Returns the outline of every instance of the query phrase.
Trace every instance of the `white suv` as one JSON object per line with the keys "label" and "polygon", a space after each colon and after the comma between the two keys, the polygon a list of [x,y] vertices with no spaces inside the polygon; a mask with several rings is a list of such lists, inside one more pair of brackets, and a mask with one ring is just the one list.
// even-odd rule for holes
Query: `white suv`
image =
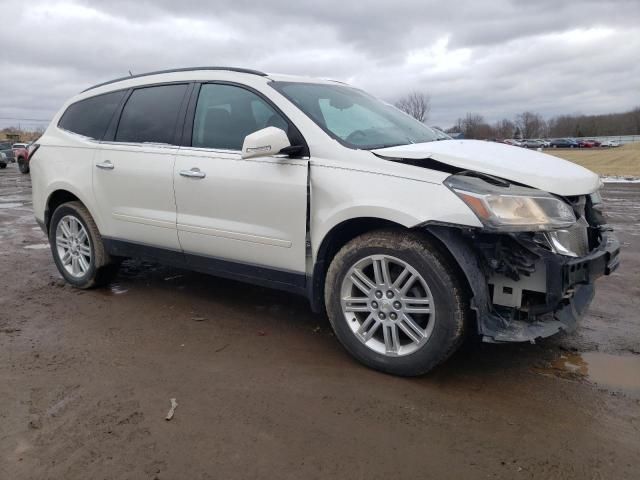
{"label": "white suv", "polygon": [[150,73],[116,80],[90,88],[68,101],[40,139],[31,161],[35,216],[48,235],[56,265],[68,283],[85,289],[108,282],[122,258],[138,257],[306,295],[314,311],[326,311],[339,340],[352,355],[370,367],[404,376],[425,373],[453,353],[468,328],[476,331],[488,342],[530,341],[573,328],[593,297],[593,280],[617,267],[619,246],[601,215],[599,176],[579,166],[538,152],[482,141],[451,140],[362,91],[339,82],[264,73],[245,69],[207,67]]}

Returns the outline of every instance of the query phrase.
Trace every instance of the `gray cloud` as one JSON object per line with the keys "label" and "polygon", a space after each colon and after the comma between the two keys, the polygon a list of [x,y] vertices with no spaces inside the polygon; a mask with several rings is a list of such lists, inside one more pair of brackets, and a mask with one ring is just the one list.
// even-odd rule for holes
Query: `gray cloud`
{"label": "gray cloud", "polygon": [[[597,113],[621,111],[640,103],[640,3],[636,0],[581,1],[513,0],[440,2],[375,0],[359,2],[328,0],[321,2],[222,0],[214,3],[202,0],[114,1],[67,0],[59,1],[4,0],[2,11],[13,11],[11,25],[25,26],[27,34],[18,36],[13,28],[0,29],[2,81],[0,85],[0,117],[49,119],[66,98],[92,84],[134,72],[193,65],[237,65],[272,71],[334,78],[347,81],[390,101],[414,88],[432,94],[431,123],[447,126],[469,111],[482,113],[489,121],[511,116],[527,108],[548,116],[560,113]],[[0,120],[0,126],[18,122]]]}

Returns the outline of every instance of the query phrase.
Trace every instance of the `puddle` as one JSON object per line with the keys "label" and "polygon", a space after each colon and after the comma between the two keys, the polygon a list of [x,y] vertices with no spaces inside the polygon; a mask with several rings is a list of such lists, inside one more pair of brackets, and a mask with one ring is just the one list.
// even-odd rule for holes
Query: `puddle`
{"label": "puddle", "polygon": [[43,244],[45,243],[41,244],[37,244],[24,246],[25,250],[26,249],[36,250],[49,249],[49,244]]}
{"label": "puddle", "polygon": [[128,292],[129,290],[120,284],[115,283],[110,285],[109,284],[109,289],[112,294],[117,295],[123,294]]}
{"label": "puddle", "polygon": [[640,355],[616,355],[597,352],[584,352],[582,353],[567,353],[563,354],[551,364],[551,369],[560,376],[564,374],[579,376],[600,387],[613,391],[619,391],[640,399]]}

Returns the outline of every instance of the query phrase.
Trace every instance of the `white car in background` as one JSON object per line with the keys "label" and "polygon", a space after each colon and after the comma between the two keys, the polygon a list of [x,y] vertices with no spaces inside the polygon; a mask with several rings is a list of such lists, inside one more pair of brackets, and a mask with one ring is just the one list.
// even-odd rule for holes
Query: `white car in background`
{"label": "white car in background", "polygon": [[513,146],[522,146],[522,140],[514,139],[506,139],[502,141],[504,142],[502,143]]}
{"label": "white car in background", "polygon": [[605,140],[600,143],[600,147],[619,147],[620,145],[620,143],[612,140]]}
{"label": "white car in background", "polygon": [[338,339],[355,358],[375,369],[399,375],[422,375],[455,352],[465,333],[475,331],[487,342],[526,342],[574,328],[594,296],[594,279],[617,268],[619,245],[602,216],[599,176],[575,164],[533,151],[483,141],[438,139],[443,135],[360,90],[338,82],[230,68],[208,67],[159,72],[120,79],[90,88],[66,102],[40,139],[31,160],[34,215],[48,236],[54,261],[65,280],[78,288],[98,287],[113,278],[122,257],[142,258],[306,295],[314,311],[327,313]]}

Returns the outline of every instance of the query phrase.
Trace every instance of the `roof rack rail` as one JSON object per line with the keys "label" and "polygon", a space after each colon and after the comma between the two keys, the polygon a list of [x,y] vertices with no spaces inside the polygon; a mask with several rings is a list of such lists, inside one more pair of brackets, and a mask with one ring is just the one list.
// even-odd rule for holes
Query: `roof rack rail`
{"label": "roof rack rail", "polygon": [[83,93],[96,88],[114,83],[130,79],[159,74],[204,70],[217,70],[228,71],[251,74],[261,76],[267,76],[266,73],[256,70],[244,68],[234,67],[210,66],[205,66],[201,67],[190,67],[171,69],[155,71],[123,77],[94,85],[80,92]]}

